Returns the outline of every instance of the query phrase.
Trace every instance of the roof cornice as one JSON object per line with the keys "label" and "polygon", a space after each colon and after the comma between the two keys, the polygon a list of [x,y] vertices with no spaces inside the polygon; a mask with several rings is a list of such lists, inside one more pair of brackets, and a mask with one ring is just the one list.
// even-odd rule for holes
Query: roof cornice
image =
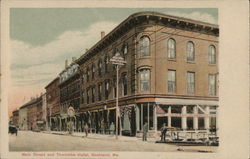
{"label": "roof cornice", "polygon": [[148,12],[139,12],[131,15],[126,19],[122,22],[109,33],[105,36],[93,46],[79,58],[75,62],[80,65],[85,62],[84,61],[88,59],[104,48],[106,47],[132,28],[143,22],[148,21],[152,21],[156,24],[163,25],[169,27],[181,29],[191,31],[198,32],[215,36],[219,36],[219,29],[218,25],[199,21],[180,17],[169,15],[164,14],[156,12],[150,12],[146,11]]}

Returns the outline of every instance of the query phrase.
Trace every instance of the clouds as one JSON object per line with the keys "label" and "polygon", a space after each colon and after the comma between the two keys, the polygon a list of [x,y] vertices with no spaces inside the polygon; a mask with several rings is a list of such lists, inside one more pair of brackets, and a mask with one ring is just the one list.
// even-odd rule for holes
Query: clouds
{"label": "clouds", "polygon": [[165,12],[165,14],[177,16],[186,18],[200,21],[209,23],[214,24],[218,24],[218,22],[211,14],[198,12],[196,11],[197,12],[186,13],[180,12],[176,12],[168,11],[170,12]]}
{"label": "clouds", "polygon": [[107,34],[109,32],[119,24],[112,22],[104,21],[102,22],[98,22],[93,24],[89,27],[81,30],[70,30],[66,31],[59,36],[53,41],[42,46],[33,46],[27,43],[21,41],[15,40],[11,40],[12,55],[11,62],[11,66],[12,86],[18,86],[33,85],[41,83],[47,83],[58,75],[64,68],[64,59],[71,59],[71,57],[78,57],[83,54],[85,49],[93,46],[96,42],[100,40],[100,32],[104,30]]}

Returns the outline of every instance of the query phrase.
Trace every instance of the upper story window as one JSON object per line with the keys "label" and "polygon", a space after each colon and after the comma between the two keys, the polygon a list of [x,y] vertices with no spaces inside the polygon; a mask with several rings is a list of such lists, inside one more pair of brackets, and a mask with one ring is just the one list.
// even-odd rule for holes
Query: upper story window
{"label": "upper story window", "polygon": [[150,40],[147,36],[143,36],[142,38],[141,36],[140,43],[140,55],[141,57],[150,56]]}
{"label": "upper story window", "polygon": [[107,55],[105,55],[104,60],[105,65],[104,66],[105,73],[109,72],[108,71],[108,67],[109,59]]}
{"label": "upper story window", "polygon": [[87,91],[87,104],[91,103],[90,102],[90,88],[88,88]]}
{"label": "upper story window", "polygon": [[168,59],[175,59],[176,57],[176,44],[175,40],[171,38],[171,39],[168,40],[167,45],[167,49]]}
{"label": "upper story window", "polygon": [[128,44],[125,44],[123,48],[123,55],[125,56],[128,52]]}
{"label": "upper story window", "polygon": [[85,80],[86,76],[84,71],[83,71],[81,80],[82,84],[86,81]]}
{"label": "upper story window", "polygon": [[149,91],[150,87],[150,70],[148,69],[143,69],[141,70],[140,71],[140,91],[144,92],[145,91]]}
{"label": "upper story window", "polygon": [[95,102],[95,87],[94,85],[91,89],[92,93],[92,103]]}
{"label": "upper story window", "polygon": [[98,100],[101,101],[102,99],[102,83],[99,83],[98,86]]}
{"label": "upper story window", "polygon": [[101,76],[102,70],[102,61],[101,58],[98,62],[98,72],[99,76]]}
{"label": "upper story window", "polygon": [[90,70],[91,69],[87,68],[87,83],[90,79]]}
{"label": "upper story window", "polygon": [[108,99],[109,93],[109,89],[110,85],[108,80],[106,80],[105,83],[105,99]]}
{"label": "upper story window", "polygon": [[194,94],[195,92],[195,73],[193,72],[187,72],[187,93],[190,94]]}
{"label": "upper story window", "polygon": [[209,64],[216,64],[216,51],[215,46],[211,45],[210,45],[208,49],[208,60]]}
{"label": "upper story window", "polygon": [[168,91],[169,93],[173,93],[176,92],[176,71],[174,70],[168,70]]}
{"label": "upper story window", "polygon": [[209,91],[209,95],[216,95],[216,86],[217,88],[216,79],[216,74],[209,74],[208,79],[208,85]]}
{"label": "upper story window", "polygon": [[187,51],[186,49],[187,55],[187,61],[190,62],[194,62],[195,60],[195,54],[194,43],[190,41],[187,43],[187,49],[186,47]]}
{"label": "upper story window", "polygon": [[92,67],[92,79],[96,78],[95,77],[95,64],[93,62]]}
{"label": "upper story window", "polygon": [[125,96],[127,95],[127,75],[128,74],[124,73],[122,75],[122,95]]}
{"label": "upper story window", "polygon": [[86,91],[82,90],[82,94],[81,101],[82,104],[85,103],[85,99],[84,101],[85,96],[85,92]]}

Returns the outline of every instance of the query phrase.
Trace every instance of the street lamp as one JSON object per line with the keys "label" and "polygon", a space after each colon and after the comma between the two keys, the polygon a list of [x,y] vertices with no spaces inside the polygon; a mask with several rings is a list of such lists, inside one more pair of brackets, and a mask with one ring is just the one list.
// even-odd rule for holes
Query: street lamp
{"label": "street lamp", "polygon": [[[116,66],[116,139],[118,139],[118,112],[120,117],[120,113],[118,103],[118,87],[119,71],[119,66],[125,65],[126,64],[126,60],[125,62],[123,56],[122,58],[118,50],[116,50],[115,56],[113,56],[110,60],[111,63]],[[120,125],[120,131],[121,129],[121,123]],[[121,133],[120,134],[121,136]]]}

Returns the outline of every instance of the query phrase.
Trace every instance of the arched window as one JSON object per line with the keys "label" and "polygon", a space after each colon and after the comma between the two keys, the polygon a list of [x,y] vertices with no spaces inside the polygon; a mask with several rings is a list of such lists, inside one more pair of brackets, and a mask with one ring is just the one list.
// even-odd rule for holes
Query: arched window
{"label": "arched window", "polygon": [[141,36],[140,43],[140,53],[141,57],[149,56],[150,54],[149,50],[150,48],[149,49],[150,43],[150,41],[148,37],[147,36],[143,36],[142,38]]}
{"label": "arched window", "polygon": [[186,50],[187,48],[186,53],[187,51],[187,61],[189,62],[193,62],[195,59],[195,53],[194,46],[193,42],[189,41],[187,44]]}
{"label": "arched window", "polygon": [[145,91],[149,91],[150,87],[150,70],[148,69],[141,69],[140,72],[140,89],[143,93]]}
{"label": "arched window", "polygon": [[102,70],[102,60],[101,58],[98,62],[98,75],[101,76]]}
{"label": "arched window", "polygon": [[169,39],[167,43],[168,47],[168,59],[175,59],[176,57],[176,44],[175,40],[171,38],[172,39]]}
{"label": "arched window", "polygon": [[210,45],[208,49],[208,56],[209,64],[216,64],[216,51],[215,47],[216,46]]}
{"label": "arched window", "polygon": [[122,95],[125,96],[127,95],[127,74],[126,73],[122,73]]}

